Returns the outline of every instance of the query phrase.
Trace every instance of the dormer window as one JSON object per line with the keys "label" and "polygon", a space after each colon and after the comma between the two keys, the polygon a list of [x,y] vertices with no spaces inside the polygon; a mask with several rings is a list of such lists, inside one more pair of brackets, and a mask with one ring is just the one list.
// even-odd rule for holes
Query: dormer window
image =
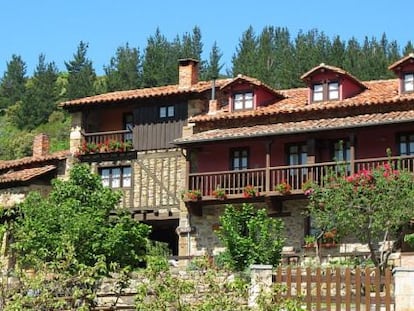
{"label": "dormer window", "polygon": [[339,99],[339,83],[337,82],[330,82],[326,83],[322,83],[314,84],[313,87],[313,92],[312,101],[314,102],[331,100],[335,100]]}
{"label": "dormer window", "polygon": [[413,92],[414,90],[414,73],[407,73],[403,75],[403,88],[404,92]]}
{"label": "dormer window", "polygon": [[245,92],[241,93],[238,93],[234,94],[233,101],[233,106],[234,110],[244,110],[253,109],[253,93],[251,92]]}

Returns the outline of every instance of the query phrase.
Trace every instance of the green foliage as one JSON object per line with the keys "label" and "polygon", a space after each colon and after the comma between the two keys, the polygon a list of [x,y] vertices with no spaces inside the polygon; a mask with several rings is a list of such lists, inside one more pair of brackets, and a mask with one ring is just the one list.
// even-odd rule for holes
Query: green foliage
{"label": "green foliage", "polygon": [[68,79],[66,97],[69,99],[73,99],[80,98],[93,95],[95,94],[94,84],[96,79],[95,71],[92,65],[92,61],[86,57],[88,46],[85,42],[81,41],[78,46],[77,51],[73,56],[73,60],[64,63],[68,72]]}
{"label": "green foliage", "polygon": [[45,63],[45,57],[42,53],[39,57],[39,62],[34,73],[34,75],[27,84],[25,94],[22,101],[13,114],[13,123],[17,125],[18,128],[23,129],[32,130],[41,124],[46,123],[50,114],[56,109],[58,100],[59,90],[56,83],[58,76],[58,71],[54,63]]}
{"label": "green foliage", "polygon": [[252,204],[243,204],[239,207],[235,207],[231,205],[227,205],[223,215],[220,218],[221,227],[217,234],[226,248],[221,260],[227,263],[230,268],[237,271],[241,271],[245,269],[250,265],[255,263],[260,264],[269,264],[276,266],[280,261],[282,248],[284,244],[283,231],[283,222],[279,219],[272,218],[268,217],[265,209],[257,210]]}
{"label": "green foliage", "polygon": [[141,58],[139,49],[135,48],[130,48],[128,44],[126,44],[125,47],[119,47],[116,52],[115,56],[111,58],[109,65],[104,67],[106,77],[107,91],[112,92],[110,91],[126,90],[135,89],[141,87],[141,78],[142,74],[141,69]]}
{"label": "green foliage", "polygon": [[[310,197],[308,208],[309,214],[313,219],[316,225],[325,233],[335,228],[341,236],[352,234],[362,243],[367,243],[371,252],[371,258],[376,266],[385,267],[388,256],[377,257],[375,253],[379,241],[386,242],[395,237],[400,229],[414,217],[414,180],[411,172],[393,167],[387,163],[369,170],[363,170],[350,176],[347,175],[345,168],[339,173],[332,172],[323,183],[323,187],[315,185],[313,191],[309,191]],[[386,247],[384,251],[390,252]]]}
{"label": "green foliage", "polygon": [[75,257],[73,247],[68,247],[65,253],[58,257],[56,261],[52,263],[39,266],[36,271],[24,270],[15,270],[15,277],[19,281],[12,285],[3,280],[0,285],[2,292],[0,299],[0,306],[3,311],[24,310],[90,310],[95,304],[95,299],[100,279],[107,274],[107,269],[104,258],[100,255],[93,266],[86,266],[78,262]]}
{"label": "green foliage", "polygon": [[94,266],[102,255],[108,267],[112,262],[117,263],[121,267],[127,266],[136,267],[144,264],[148,234],[151,229],[146,225],[134,221],[126,214],[119,210],[115,218],[109,214],[116,208],[120,199],[120,194],[102,186],[99,176],[90,173],[89,167],[85,165],[76,165],[71,169],[69,180],[55,180],[50,194],[45,198],[41,197],[39,193],[32,192],[20,206],[21,216],[16,220],[14,234],[15,242],[12,247],[17,251],[18,261],[24,266],[38,267],[40,264],[53,262],[63,254],[67,253],[69,247],[74,249],[74,257],[79,264]]}
{"label": "green foliage", "polygon": [[7,63],[7,68],[3,76],[0,80],[0,109],[7,108],[10,106],[15,104],[23,99],[25,92],[25,85],[27,80],[26,73],[26,65],[20,56],[16,55],[12,55],[12,59]]}

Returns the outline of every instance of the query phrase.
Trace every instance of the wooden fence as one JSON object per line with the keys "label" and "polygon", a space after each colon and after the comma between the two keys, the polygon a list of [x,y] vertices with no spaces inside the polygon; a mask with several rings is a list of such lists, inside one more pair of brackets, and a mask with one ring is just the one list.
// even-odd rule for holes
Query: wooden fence
{"label": "wooden fence", "polygon": [[391,270],[387,268],[382,276],[378,268],[357,268],[353,269],[349,268],[323,268],[279,267],[272,276],[273,282],[284,285],[287,289],[281,294],[285,297],[300,297],[306,306],[306,310],[344,310],[348,311],[353,310],[374,310],[378,311],[383,310],[390,311],[394,310],[394,282]]}

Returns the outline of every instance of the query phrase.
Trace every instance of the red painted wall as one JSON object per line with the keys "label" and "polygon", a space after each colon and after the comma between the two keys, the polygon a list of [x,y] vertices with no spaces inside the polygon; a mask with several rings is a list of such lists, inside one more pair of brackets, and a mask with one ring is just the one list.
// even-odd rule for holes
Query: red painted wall
{"label": "red painted wall", "polygon": [[[398,134],[403,133],[414,132],[414,124],[398,125],[382,126],[362,129],[344,130],[340,130],[328,132],[314,133],[295,135],[277,136],[270,138],[219,143],[204,145],[201,149],[197,151],[195,158],[197,162],[198,172],[226,171],[230,169],[230,150],[233,148],[250,147],[250,168],[261,168],[265,167],[266,161],[266,144],[271,138],[273,141],[271,147],[271,166],[281,166],[287,164],[287,148],[289,144],[305,143],[309,139],[314,138],[316,142],[315,154],[316,158],[316,162],[328,162],[333,160],[332,155],[331,144],[342,139],[348,138],[351,134],[355,135],[355,155],[356,159],[383,157],[387,156],[386,152],[387,148],[391,148],[393,156],[398,154]],[[310,149],[307,155],[311,155]]]}

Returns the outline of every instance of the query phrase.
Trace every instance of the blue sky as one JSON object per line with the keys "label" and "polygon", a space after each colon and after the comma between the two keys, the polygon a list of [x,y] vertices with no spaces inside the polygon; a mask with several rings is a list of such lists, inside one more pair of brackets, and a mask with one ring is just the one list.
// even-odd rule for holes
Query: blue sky
{"label": "blue sky", "polygon": [[20,55],[27,65],[27,73],[31,76],[38,61],[39,54],[44,52],[47,61],[54,61],[60,70],[65,70],[64,62],[72,59],[80,40],[89,43],[88,56],[92,61],[98,74],[102,74],[103,68],[115,54],[116,48],[128,42],[131,47],[145,48],[148,37],[154,34],[157,27],[170,40],[192,30],[196,26],[200,27],[204,46],[205,60],[215,40],[223,54],[222,60],[227,68],[231,66],[231,58],[235,51],[243,32],[251,25],[258,34],[266,26],[287,27],[294,38],[300,30],[306,31],[315,28],[331,37],[338,34],[344,41],[355,36],[361,43],[365,36],[380,38],[385,31],[389,40],[396,40],[402,48],[409,40],[414,41],[414,33],[412,29],[412,0],[371,0],[326,1],[292,0],[287,1],[269,0],[249,1],[245,0],[229,1],[223,0],[191,1],[177,0],[173,1],[118,0],[0,0],[0,75],[1,77],[12,54]]}

